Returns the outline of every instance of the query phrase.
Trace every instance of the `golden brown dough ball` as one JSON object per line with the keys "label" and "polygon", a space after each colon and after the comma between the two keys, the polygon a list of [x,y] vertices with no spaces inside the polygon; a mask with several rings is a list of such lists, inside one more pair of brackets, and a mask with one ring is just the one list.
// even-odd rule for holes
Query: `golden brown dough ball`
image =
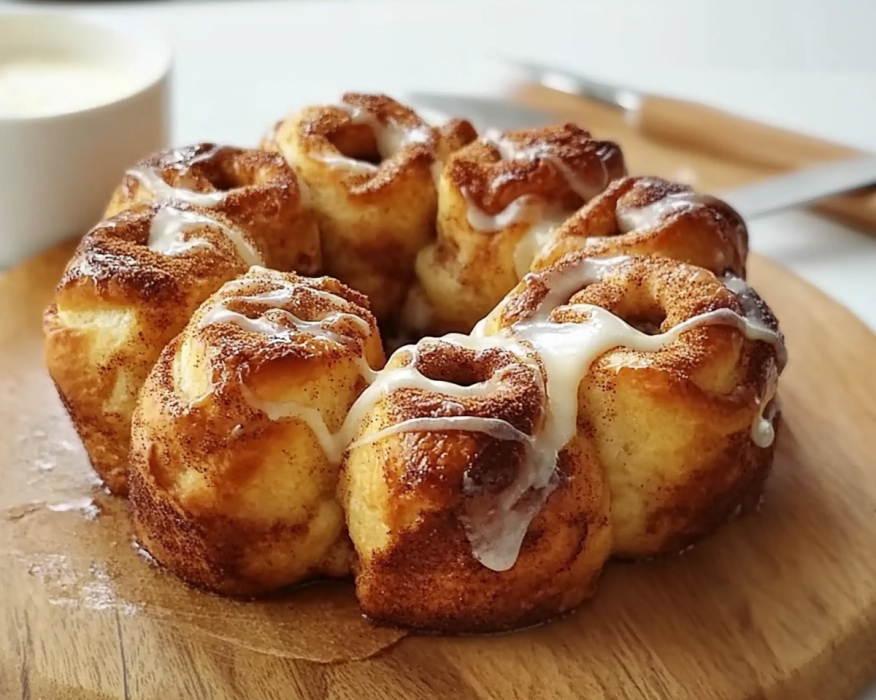
{"label": "golden brown dough ball", "polygon": [[248,233],[271,266],[282,271],[293,271],[303,274],[316,274],[321,270],[322,260],[317,222],[295,173],[280,155],[254,149],[246,149],[209,143],[195,145],[159,152],[137,163],[129,170],[114,193],[104,216],[109,218],[134,205],[167,199],[192,204],[220,215]]}
{"label": "golden brown dough ball", "polygon": [[748,251],[748,233],[744,221],[729,205],[715,197],[696,192],[691,187],[667,181],[660,178],[635,176],[617,180],[603,193],[584,206],[551,234],[531,265],[532,270],[544,269],[571,252],[583,249],[589,257],[607,257],[619,255],[660,255],[708,269],[719,276],[729,272],[744,278]]}
{"label": "golden brown dough ball", "polygon": [[543,429],[545,400],[541,369],[531,355],[496,347],[478,348],[463,338],[441,339],[397,351],[378,381],[355,409],[362,423],[344,463],[340,491],[351,538],[357,551],[356,590],[363,611],[372,618],[422,630],[471,632],[508,629],[537,623],[578,606],[589,594],[611,548],[608,491],[589,441],[573,438],[549,461],[540,456],[531,436]]}
{"label": "golden brown dough ball", "polygon": [[601,193],[612,181],[626,174],[623,156],[616,144],[592,138],[591,134],[573,124],[503,133],[493,131],[451,155],[440,177],[438,193],[437,239],[418,254],[416,266],[417,280],[405,304],[404,325],[413,333],[437,335],[448,332],[467,332],[497,304],[529,269],[532,259],[553,231],[584,203]]}
{"label": "golden brown dough ball", "polygon": [[345,532],[343,512],[336,496],[340,451],[334,434],[340,430],[349,409],[384,359],[379,334],[365,298],[330,278],[307,278],[255,268],[243,277],[225,285],[202,305],[183,332],[166,347],[144,386],[133,423],[130,494],[136,538],[158,561],[188,582],[207,589],[234,595],[258,595],[314,577],[348,575],[352,552]]}
{"label": "golden brown dough ball", "polygon": [[414,259],[419,251],[434,237],[437,202],[435,179],[446,156],[476,136],[471,124],[458,119],[441,128],[432,127],[409,108],[386,96],[346,93],[337,105],[309,107],[280,122],[262,144],[264,148],[282,153],[308,186],[312,205],[319,219],[326,272],[368,296],[375,316],[383,324],[394,324],[413,276]]}
{"label": "golden brown dough ball", "polygon": [[[81,242],[56,291],[54,303],[47,309],[44,319],[46,364],[95,469],[113,493],[124,495],[127,490],[127,467],[131,419],[139,390],[162,349],[182,329],[199,304],[222,283],[244,273],[250,264],[264,261],[251,238],[228,221],[188,205],[164,203],[140,205],[98,225]],[[167,232],[169,236],[153,234]]]}
{"label": "golden brown dough ball", "polygon": [[531,342],[540,350],[549,377],[564,377],[560,386],[577,385],[577,430],[591,441],[611,490],[611,522],[616,556],[648,556],[682,549],[732,516],[747,501],[758,497],[772,463],[778,407],[774,400],[778,377],[786,361],[783,340],[776,321],[766,305],[739,277],[720,280],[705,269],[657,256],[592,259],[581,252],[568,255],[541,272],[528,275],[478,329],[487,336],[511,334]]}

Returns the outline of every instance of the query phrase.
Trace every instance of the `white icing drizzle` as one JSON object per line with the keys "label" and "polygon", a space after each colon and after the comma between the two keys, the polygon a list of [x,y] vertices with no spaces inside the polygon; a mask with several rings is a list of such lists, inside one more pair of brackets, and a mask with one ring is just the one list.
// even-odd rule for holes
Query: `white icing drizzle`
{"label": "white icing drizzle", "polygon": [[735,294],[742,308],[749,325],[751,339],[761,340],[772,344],[776,352],[778,368],[781,372],[787,363],[788,358],[786,346],[779,335],[770,327],[765,310],[765,304],[756,295],[754,291],[745,280],[729,273],[720,279],[728,289]]}
{"label": "white icing drizzle", "polygon": [[[353,123],[369,126],[375,136],[378,153],[383,160],[391,158],[408,145],[430,143],[435,136],[432,127],[425,123],[411,127],[400,125],[392,121],[384,125],[370,110],[340,102],[336,107],[348,113]],[[341,168],[359,173],[376,173],[381,166],[346,156],[337,152],[314,154],[313,157],[334,167]]]}
{"label": "white icing drizzle", "polygon": [[496,215],[488,214],[473,204],[466,193],[462,193],[467,200],[467,220],[471,227],[478,231],[485,232],[494,232],[506,229],[518,223],[534,223],[540,218],[545,205],[540,199],[530,195],[525,195],[514,200],[504,209]]}
{"label": "white icing drizzle", "polygon": [[[439,339],[426,339],[396,351],[410,353],[407,364],[378,372],[363,372],[371,384],[354,402],[339,432],[329,432],[318,410],[306,407],[261,401],[250,395],[249,400],[272,420],[297,418],[310,425],[329,461],[339,463],[347,449],[354,449],[399,433],[444,430],[481,432],[499,439],[517,441],[525,446],[525,461],[514,483],[486,505],[479,496],[477,483],[466,473],[461,486],[467,498],[463,524],[475,558],[490,570],[505,571],[514,566],[529,526],[555,488],[559,454],[577,434],[578,391],[593,362],[604,353],[620,346],[639,352],[655,352],[678,339],[684,332],[709,325],[732,325],[750,339],[772,343],[780,360],[752,428],[752,439],[761,446],[769,445],[774,437],[769,412],[774,409],[775,384],[786,357],[782,337],[768,326],[763,309],[743,281],[731,277],[724,282],[740,299],[745,316],[726,308],[698,315],[657,336],[643,333],[603,308],[585,304],[568,305],[568,300],[578,291],[602,279],[605,273],[628,258],[619,257],[604,259],[583,259],[573,268],[530,274],[529,278],[542,282],[549,290],[533,313],[493,336],[485,336],[483,321],[470,336],[452,334]],[[534,370],[545,388],[546,408],[543,424],[534,436],[527,435],[501,419],[460,415],[411,418],[352,441],[368,413],[384,397],[400,389],[418,389],[454,399],[489,395],[499,388],[504,378],[501,370],[487,380],[467,386],[426,378],[417,367],[417,357],[425,343],[446,342],[477,351],[500,347],[511,352]],[[269,334],[286,331],[269,322],[236,319],[216,311],[221,320],[248,324],[248,328]],[[555,323],[548,318],[555,309],[568,307],[587,315],[574,323]],[[250,298],[269,305],[289,302],[282,289]],[[304,323],[306,332],[331,333],[316,322],[301,322],[291,316],[292,324]],[[464,406],[451,400],[445,403],[452,409],[464,411]]]}
{"label": "white icing drizzle", "polygon": [[[408,364],[379,372],[373,382],[352,406],[343,427],[338,436],[343,446],[348,445],[358,430],[366,413],[384,397],[399,389],[418,389],[457,398],[483,396],[488,396],[498,389],[504,377],[504,371],[497,372],[486,381],[464,386],[445,381],[432,379],[423,375],[417,367],[417,358],[422,346],[438,341],[477,351],[497,347],[502,347],[512,351],[527,362],[537,367],[529,351],[514,340],[480,338],[458,334],[449,334],[438,339],[424,338],[417,344],[399,348],[390,360],[400,353],[410,353]],[[470,417],[469,426],[484,425],[495,419]],[[372,442],[379,438],[367,440]]]}
{"label": "white icing drizzle", "polygon": [[563,222],[567,215],[549,216],[531,224],[524,236],[520,239],[515,248],[514,255],[515,272],[520,279],[528,272],[531,265],[536,256],[550,239],[552,234]]}
{"label": "white icing drizzle", "polygon": [[[325,338],[342,346],[357,340],[334,331],[328,327],[342,319],[348,319],[360,327],[366,336],[370,333],[370,327],[366,321],[355,314],[337,311],[327,312],[322,318],[311,321],[300,319],[282,307],[292,303],[297,293],[322,298],[334,306],[345,305],[346,301],[337,295],[302,284],[290,282],[279,277],[269,276],[269,280],[276,288],[263,292],[253,292],[253,288],[266,278],[260,277],[245,277],[227,284],[224,289],[233,294],[204,313],[199,323],[201,328],[218,323],[231,323],[247,331],[287,340],[293,335],[302,333]],[[256,304],[267,307],[284,320],[286,324],[261,316],[255,319],[227,308],[227,304],[232,301]],[[253,267],[251,271],[263,271],[263,268]]]}
{"label": "white icing drizzle", "polygon": [[547,294],[540,304],[540,310],[546,310],[545,318],[550,314],[551,310],[564,304],[578,291],[582,290],[588,286],[602,280],[605,274],[619,265],[628,261],[630,257],[621,255],[607,258],[586,258],[579,261],[575,266],[564,268],[561,273],[547,271],[539,273],[534,273],[528,276],[533,281],[542,281],[548,290]]}
{"label": "white icing drizzle", "polygon": [[775,438],[775,432],[773,421],[778,409],[777,391],[779,375],[786,365],[788,358],[786,347],[780,337],[770,326],[763,304],[745,280],[729,273],[721,279],[726,287],[737,296],[749,325],[749,337],[771,343],[775,349],[776,363],[767,380],[764,395],[758,398],[759,411],[754,420],[751,429],[752,440],[758,447],[765,448],[770,446]]}
{"label": "white icing drizzle", "polygon": [[[619,229],[622,234],[653,230],[674,214],[704,208],[718,208],[723,204],[712,196],[692,191],[686,191],[669,194],[651,204],[641,207],[618,206],[616,214]],[[715,251],[714,270],[724,270],[726,263],[723,248],[716,247]],[[644,187],[659,187],[659,183],[644,177],[640,182]],[[735,240],[739,259],[744,259],[744,251],[737,248],[745,236],[738,236]],[[734,222],[738,234],[745,225],[740,219]],[[584,243],[592,245],[603,239],[603,237],[593,237]]]}
{"label": "white icing drizzle", "polygon": [[514,249],[514,265],[517,276],[521,277],[528,271],[533,259],[550,237],[554,230],[562,224],[571,212],[550,206],[539,197],[532,195],[524,195],[516,199],[504,209],[496,215],[489,215],[473,204],[467,194],[463,193],[467,203],[467,220],[470,226],[477,231],[489,233],[505,230],[518,224],[526,224],[526,228]]}
{"label": "white icing drizzle", "polygon": [[325,455],[332,464],[338,464],[343,456],[343,448],[336,434],[329,429],[319,409],[296,402],[273,402],[261,400],[246,386],[242,385],[243,395],[252,408],[263,411],[271,421],[292,420],[298,420],[306,424],[312,431]]}
{"label": "white icing drizzle", "polygon": [[760,448],[767,448],[773,443],[775,436],[774,418],[778,410],[778,399],[776,395],[778,386],[778,379],[779,371],[773,367],[768,378],[766,389],[763,396],[757,398],[759,410],[752,423],[751,430],[752,441]]}
{"label": "white icing drizzle", "polygon": [[[253,267],[250,272],[265,272],[275,289],[258,293],[254,288],[267,277],[245,277],[234,281],[224,287],[231,295],[208,310],[201,318],[199,328],[220,323],[229,323],[237,326],[245,331],[262,334],[272,341],[287,342],[295,335],[304,334],[325,339],[343,346],[359,340],[330,328],[340,320],[350,321],[360,328],[363,334],[363,353],[356,361],[359,371],[370,383],[378,375],[368,364],[364,356],[365,339],[370,335],[371,329],[367,321],[354,314],[340,311],[329,311],[320,319],[310,321],[301,319],[283,308],[294,301],[296,293],[322,298],[334,306],[345,305],[346,301],[337,295],[302,284],[289,282],[261,268]],[[337,436],[329,430],[319,410],[296,402],[271,402],[260,399],[243,384],[242,391],[247,401],[254,409],[263,411],[270,420],[299,419],[310,427],[324,452],[333,463],[339,462],[344,450]],[[231,300],[268,307],[274,316],[279,316],[285,323],[263,316],[254,319],[226,307]]]}
{"label": "white icing drizzle", "polygon": [[[501,440],[513,440],[529,445],[532,441],[530,436],[515,428],[509,423],[503,419],[459,415],[439,417],[423,417],[408,419],[356,440],[346,448],[351,450],[360,446],[373,443],[391,435],[407,432],[424,432],[457,430],[473,432],[481,432]],[[426,388],[431,391],[431,387]]]}
{"label": "white icing drizzle", "polygon": [[469,224],[476,232],[491,233],[506,230],[518,224],[524,224],[525,228],[514,249],[513,260],[516,275],[520,278],[528,271],[535,257],[554,232],[571,213],[548,205],[542,198],[531,195],[524,195],[514,200],[504,209],[495,215],[488,214],[474,204],[466,192],[463,193],[467,206],[466,217]]}
{"label": "white icing drizzle", "polygon": [[149,249],[170,256],[180,255],[196,248],[215,248],[208,240],[200,237],[185,238],[185,234],[195,227],[206,226],[219,230],[231,241],[241,259],[249,266],[265,264],[261,255],[249,241],[241,230],[194,211],[186,211],[168,205],[158,209],[151,222],[147,245]]}
{"label": "white icing drizzle", "polygon": [[[156,197],[172,199],[198,206],[211,207],[218,205],[226,198],[227,192],[221,191],[202,193],[187,189],[173,187],[166,182],[157,168],[144,166],[129,169],[126,174],[136,179],[153,193]],[[185,163],[176,164],[170,167],[180,172],[196,163],[209,159],[216,155],[220,148],[216,146],[187,159]]]}
{"label": "white icing drizzle", "polygon": [[[693,210],[699,208],[713,208],[723,203],[709,195],[689,191],[678,193],[672,193],[648,205],[641,207],[632,207],[618,204],[616,214],[619,234],[636,234],[650,231],[665,223],[672,214]],[[615,240],[616,234],[602,236],[588,236],[579,242],[586,249],[594,249],[609,241]],[[714,245],[714,257],[711,270],[722,271],[727,269],[727,262],[724,247]],[[745,259],[745,250],[739,248],[745,239],[743,235],[731,241],[736,249],[739,260]],[[657,187],[661,184],[648,178],[640,178],[639,183],[646,187]],[[744,223],[740,220],[733,223],[737,229],[744,229]],[[542,248],[549,240],[549,236],[541,243]]]}
{"label": "white icing drizzle", "polygon": [[667,217],[675,213],[702,207],[710,207],[715,205],[715,200],[709,196],[692,191],[670,193],[658,200],[642,207],[630,207],[618,206],[616,216],[621,234],[653,228],[657,226]]}
{"label": "white icing drizzle", "polygon": [[524,147],[519,146],[510,139],[504,136],[502,132],[497,130],[488,130],[484,135],[482,140],[486,143],[495,146],[504,160],[521,160],[530,161],[541,159],[551,162],[563,175],[570,189],[574,192],[585,202],[600,194],[607,186],[610,180],[610,176],[605,158],[607,154],[603,151],[597,152],[598,160],[602,166],[604,176],[601,185],[592,186],[583,181],[575,171],[551,151],[550,145],[546,142],[540,142]]}
{"label": "white icing drizzle", "polygon": [[761,340],[772,345],[776,352],[776,360],[779,371],[783,370],[788,362],[788,351],[780,335],[770,327],[765,310],[765,303],[758,298],[754,291],[745,280],[735,275],[726,275],[720,279],[727,288],[736,295],[745,316],[747,330],[746,334],[749,340]]}

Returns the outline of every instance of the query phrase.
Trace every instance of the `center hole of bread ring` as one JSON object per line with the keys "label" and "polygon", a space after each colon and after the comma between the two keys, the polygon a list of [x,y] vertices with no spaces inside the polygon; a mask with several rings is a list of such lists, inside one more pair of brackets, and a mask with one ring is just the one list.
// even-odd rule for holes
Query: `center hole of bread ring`
{"label": "center hole of bread ring", "polygon": [[644,304],[639,300],[623,300],[611,311],[628,324],[639,331],[648,335],[657,335],[661,333],[661,328],[667,317],[666,311],[654,301]]}
{"label": "center hole of bread ring", "polygon": [[348,124],[339,128],[328,138],[333,146],[345,157],[377,166],[381,164],[383,159],[379,151],[377,139],[371,127],[364,124]]}
{"label": "center hole of bread ring", "polygon": [[661,289],[650,280],[634,274],[630,279],[621,283],[614,279],[610,279],[589,287],[569,299],[569,304],[594,304],[609,312],[640,332],[649,335],[660,335],[669,315],[669,311],[675,300],[671,297],[667,298],[666,291]]}
{"label": "center hole of bread ring", "polygon": [[666,318],[665,314],[650,314],[652,315],[638,316],[635,315],[624,319],[628,324],[643,333],[649,335],[659,335],[661,332],[661,327]]}
{"label": "center hole of bread ring", "polygon": [[206,164],[202,171],[203,176],[216,190],[224,192],[244,187],[253,184],[254,176],[250,173],[244,172],[237,168],[230,162],[214,163]]}
{"label": "center hole of bread ring", "polygon": [[421,350],[416,363],[416,369],[429,380],[442,381],[465,387],[487,382],[496,372],[499,368],[495,356],[490,356],[457,346],[450,345],[432,349]]}

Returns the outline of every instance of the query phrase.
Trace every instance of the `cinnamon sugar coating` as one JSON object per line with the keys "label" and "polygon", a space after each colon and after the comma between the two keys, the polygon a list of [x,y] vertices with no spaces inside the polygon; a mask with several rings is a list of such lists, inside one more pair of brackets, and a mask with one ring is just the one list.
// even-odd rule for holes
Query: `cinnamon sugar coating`
{"label": "cinnamon sugar coating", "polygon": [[386,96],[346,93],[338,105],[308,107],[278,124],[261,146],[282,153],[308,186],[320,225],[326,272],[369,296],[374,313],[381,323],[393,322],[410,284],[415,256],[434,236],[437,197],[433,175],[450,153],[476,137],[472,125],[459,119],[441,128],[429,126],[413,110]]}
{"label": "cinnamon sugar coating", "polygon": [[[587,131],[571,123],[562,125],[506,132],[474,142],[448,162],[445,175],[455,189],[464,192],[471,203],[486,214],[497,215],[522,195],[539,196],[561,205],[563,209],[574,211],[586,202],[580,190],[589,190],[591,197],[603,191],[609,182],[624,175],[626,171],[623,154],[616,143],[596,139]],[[507,149],[513,149],[514,154],[505,154],[497,144],[498,139],[507,142]],[[570,181],[567,171],[572,172],[580,183],[577,187]]]}
{"label": "cinnamon sugar coating", "polygon": [[[379,334],[365,298],[330,278],[308,278],[253,268],[245,277],[223,286],[200,307],[184,330],[162,353],[143,388],[133,422],[130,499],[137,539],[160,563],[194,586],[232,595],[255,596],[312,578],[348,575],[352,555],[336,493],[338,467],[324,453],[306,411],[315,412],[330,431],[338,430],[354,400],[366,386],[359,359],[378,369],[384,361]],[[220,306],[245,318],[268,323],[273,333],[260,332],[211,315]],[[319,324],[322,334],[299,322]]]}
{"label": "cinnamon sugar coating", "polygon": [[544,236],[592,197],[602,192],[612,181],[625,175],[624,157],[616,144],[595,139],[591,134],[573,124],[489,135],[457,151],[449,159],[440,179],[436,241],[422,250],[416,261],[417,282],[407,300],[404,318],[405,326],[419,333],[467,332],[498,303],[526,271]]}
{"label": "cinnamon sugar coating", "polygon": [[[377,620],[433,631],[492,631],[534,624],[576,607],[589,595],[611,547],[608,525],[608,493],[588,442],[573,440],[559,458],[557,477],[558,485],[529,528],[515,566],[507,571],[492,571],[477,560],[466,532],[467,516],[497,507],[501,496],[529,466],[524,444],[471,430],[438,430],[395,433],[373,442],[353,446],[345,459],[340,488],[350,534],[357,551],[356,579],[357,595],[364,612]],[[472,350],[439,340],[421,342],[415,359],[405,351],[394,354],[388,369],[414,364],[426,378],[467,386],[501,377],[494,391],[480,396],[443,396],[440,391],[415,388],[397,389],[378,402],[363,421],[356,439],[366,440],[384,428],[412,419],[469,416],[502,420],[529,436],[543,428],[545,403],[544,386],[539,369],[503,349]]]}
{"label": "cinnamon sugar coating", "polygon": [[[114,193],[104,216],[109,218],[137,203],[185,197],[188,192],[215,196],[215,200],[206,205],[246,231],[253,238],[272,265],[282,270],[294,270],[304,274],[317,274],[321,268],[321,255],[317,222],[306,202],[295,173],[280,156],[263,151],[202,143],[186,147],[159,152],[139,162],[127,173]],[[156,192],[135,173],[149,173],[158,181],[162,191]]]}
{"label": "cinnamon sugar coating", "polygon": [[729,205],[715,197],[697,193],[689,186],[670,182],[659,177],[626,177],[615,182],[602,194],[583,207],[555,231],[532,263],[532,270],[544,269],[571,251],[585,250],[590,257],[605,257],[624,254],[657,254],[703,267],[719,275],[729,272],[744,277],[748,246],[748,232],[744,221]]}

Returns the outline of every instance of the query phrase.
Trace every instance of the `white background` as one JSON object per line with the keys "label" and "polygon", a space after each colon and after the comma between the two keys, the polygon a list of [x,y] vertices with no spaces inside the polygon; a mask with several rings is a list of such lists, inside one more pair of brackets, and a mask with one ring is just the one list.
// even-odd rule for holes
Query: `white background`
{"label": "white background", "polygon": [[[211,140],[244,144],[255,143],[267,127],[292,108],[318,99],[334,99],[344,90],[374,89],[401,96],[407,88],[486,92],[499,91],[502,76],[484,60],[499,55],[539,59],[627,85],[711,103],[762,120],[876,151],[876,1],[872,0],[534,0],[526,2],[428,0],[266,1],[252,2],[215,2],[59,3],[55,5],[156,28],[168,38],[176,53],[174,133],[177,143]],[[804,213],[791,213],[756,222],[751,226],[753,248],[797,272],[852,309],[876,329],[876,237],[871,238]],[[35,6],[0,0],[0,10],[24,10]],[[866,697],[876,700],[876,684]]]}

